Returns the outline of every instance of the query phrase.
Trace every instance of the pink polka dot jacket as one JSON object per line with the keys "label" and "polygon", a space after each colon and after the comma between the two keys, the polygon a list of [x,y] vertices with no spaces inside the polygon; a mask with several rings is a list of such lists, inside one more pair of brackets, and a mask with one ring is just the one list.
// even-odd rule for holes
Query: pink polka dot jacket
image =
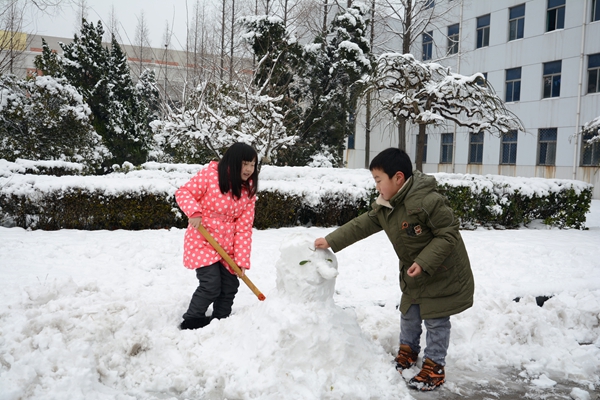
{"label": "pink polka dot jacket", "polygon": [[[202,218],[202,224],[222,247],[229,254],[239,267],[249,269],[252,238],[252,227],[254,219],[256,196],[249,198],[247,189],[243,188],[241,197],[237,199],[229,193],[224,195],[219,188],[217,162],[213,161],[177,190],[175,195],[178,205],[189,218],[198,216]],[[221,261],[233,275],[233,271],[199,231],[188,225],[184,239],[184,266],[190,269],[195,269]]]}

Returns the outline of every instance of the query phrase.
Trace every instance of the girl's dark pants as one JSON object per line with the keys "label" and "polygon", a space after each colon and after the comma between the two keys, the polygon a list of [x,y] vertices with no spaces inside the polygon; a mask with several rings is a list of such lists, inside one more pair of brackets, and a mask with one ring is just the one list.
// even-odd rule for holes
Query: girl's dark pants
{"label": "girl's dark pants", "polygon": [[234,299],[239,287],[239,281],[237,276],[231,273],[219,262],[210,265],[196,269],[196,274],[199,281],[199,286],[195,291],[190,302],[187,312],[183,316],[184,319],[193,319],[204,318],[208,307],[213,303],[213,318],[227,318],[231,312]]}

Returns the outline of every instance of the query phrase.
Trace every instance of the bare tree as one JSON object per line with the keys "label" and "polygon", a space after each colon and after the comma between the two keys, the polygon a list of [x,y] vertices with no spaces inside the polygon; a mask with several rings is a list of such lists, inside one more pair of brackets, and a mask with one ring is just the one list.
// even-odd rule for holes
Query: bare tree
{"label": "bare tree", "polygon": [[[384,24],[384,28],[388,33],[387,38],[396,37],[400,38],[402,46],[402,53],[406,54],[410,53],[415,41],[420,38],[427,31],[435,29],[439,25],[447,21],[447,17],[459,2],[449,2],[446,8],[432,6],[436,3],[429,0],[385,0],[385,5],[384,18],[380,21]],[[406,120],[401,117],[398,121],[398,147],[404,150],[406,149]]]}
{"label": "bare tree", "polygon": [[[365,168],[369,168],[370,158],[370,148],[372,116],[372,92],[368,91],[366,95],[365,138]],[[375,18],[376,0],[371,0],[371,16],[370,35],[369,40],[370,48],[373,49],[375,40],[375,26],[374,22]]]}
{"label": "bare tree", "polygon": [[111,7],[106,28],[107,28],[105,34],[104,41],[110,42],[114,36],[118,42],[121,43],[123,42],[119,32],[119,27],[120,23],[117,16],[114,4]]}
{"label": "bare tree", "polygon": [[24,23],[24,17],[26,2],[12,1],[2,10],[0,17],[0,72],[15,73],[16,66],[22,58],[24,52],[28,45],[28,39],[27,35],[23,33]]}
{"label": "bare tree", "polygon": [[76,14],[75,26],[78,33],[83,27],[83,20],[87,20],[88,16],[89,6],[87,0],[73,0],[75,6],[77,11]]}
{"label": "bare tree", "polygon": [[416,168],[421,170],[426,129],[426,125],[442,123],[449,120],[474,132],[497,130],[501,135],[513,130],[526,131],[518,117],[507,109],[502,99],[498,97],[491,86],[481,73],[469,77],[449,72],[450,68],[436,64],[419,62],[410,54],[387,53],[380,57],[375,73],[370,80],[369,90],[383,93],[383,109],[389,111],[397,118],[405,118],[419,125],[418,148],[416,159]]}
{"label": "bare tree", "polygon": [[149,36],[150,32],[146,19],[145,14],[143,10],[141,10],[140,14],[137,18],[137,24],[135,34],[134,43],[133,47],[135,56],[138,60],[136,64],[137,68],[137,73],[138,79],[145,69],[143,64],[150,55],[150,50],[149,49],[151,45],[149,40]]}

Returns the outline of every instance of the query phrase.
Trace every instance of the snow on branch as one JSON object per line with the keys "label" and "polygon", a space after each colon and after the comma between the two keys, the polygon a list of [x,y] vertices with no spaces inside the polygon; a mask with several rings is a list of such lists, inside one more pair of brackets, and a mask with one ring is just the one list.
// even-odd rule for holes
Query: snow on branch
{"label": "snow on branch", "polygon": [[513,130],[525,131],[523,125],[517,116],[508,110],[481,73],[468,76],[452,73],[449,68],[435,63],[423,63],[418,61],[410,54],[386,53],[379,58],[374,76],[367,80],[368,89],[390,94],[384,102],[384,107],[396,116],[407,118],[418,124],[433,124],[449,120],[467,128],[474,133],[485,130],[496,130],[503,134]]}
{"label": "snow on branch", "polygon": [[595,143],[600,142],[600,115],[593,120],[586,123],[582,128],[581,133],[585,135],[591,134],[593,136],[586,141],[587,145],[591,145]]}

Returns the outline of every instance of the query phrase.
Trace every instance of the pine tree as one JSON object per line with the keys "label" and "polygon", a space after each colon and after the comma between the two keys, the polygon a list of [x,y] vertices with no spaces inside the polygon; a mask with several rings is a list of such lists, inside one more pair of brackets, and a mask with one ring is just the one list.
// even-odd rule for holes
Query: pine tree
{"label": "pine tree", "polygon": [[161,111],[160,98],[160,91],[159,91],[156,79],[156,75],[154,71],[146,68],[140,75],[136,86],[136,90],[141,102],[143,102],[148,110],[147,121],[149,123],[160,118]]}
{"label": "pine tree", "polygon": [[109,102],[107,106],[109,117],[107,123],[107,143],[115,156],[115,162],[120,163],[127,161],[137,165],[146,161],[150,136],[150,129],[147,119],[148,110],[145,104],[141,102],[131,77],[127,59],[120,46],[113,35],[109,56],[107,60],[106,77],[109,91],[108,96]]}
{"label": "pine tree", "polygon": [[60,44],[63,51],[62,60],[63,68],[65,77],[70,84],[77,88],[92,111],[92,124],[95,130],[103,139],[110,151],[119,150],[114,147],[111,138],[112,134],[109,130],[108,123],[110,116],[108,107],[109,101],[109,89],[106,77],[107,60],[109,53],[107,49],[101,45],[104,32],[101,22],[95,26],[83,19],[80,34],[74,36],[73,42],[69,44]]}
{"label": "pine tree", "polygon": [[42,75],[48,75],[57,78],[64,77],[63,65],[61,60],[56,52],[51,50],[44,38],[42,38],[42,55],[35,56],[34,63],[36,69],[42,72]]}
{"label": "pine tree", "polygon": [[[145,103],[141,101],[131,78],[126,56],[113,36],[110,48],[103,46],[102,41],[104,30],[100,21],[95,25],[83,19],[80,34],[75,36],[72,43],[65,45],[61,44],[64,54],[59,60],[65,77],[82,95],[92,112],[92,123],[97,133],[101,135],[105,144],[112,154],[112,158],[105,160],[104,166],[108,167],[114,164],[121,164],[126,161],[136,164],[146,162],[149,139],[151,130],[148,124],[148,112]],[[54,58],[49,54],[44,53],[39,61],[44,72],[61,71],[52,69]]]}
{"label": "pine tree", "polygon": [[333,165],[337,166],[341,164],[345,138],[354,132],[354,118],[359,94],[361,93],[360,80],[362,76],[370,72],[373,67],[367,37],[367,22],[365,18],[369,10],[363,5],[358,3],[335,16],[327,37],[317,37],[313,43],[306,46],[304,55],[305,67],[299,74],[303,77],[296,86],[299,95],[308,105],[303,116],[302,139],[287,162],[292,165],[305,165],[316,156],[323,153],[328,154]]}

